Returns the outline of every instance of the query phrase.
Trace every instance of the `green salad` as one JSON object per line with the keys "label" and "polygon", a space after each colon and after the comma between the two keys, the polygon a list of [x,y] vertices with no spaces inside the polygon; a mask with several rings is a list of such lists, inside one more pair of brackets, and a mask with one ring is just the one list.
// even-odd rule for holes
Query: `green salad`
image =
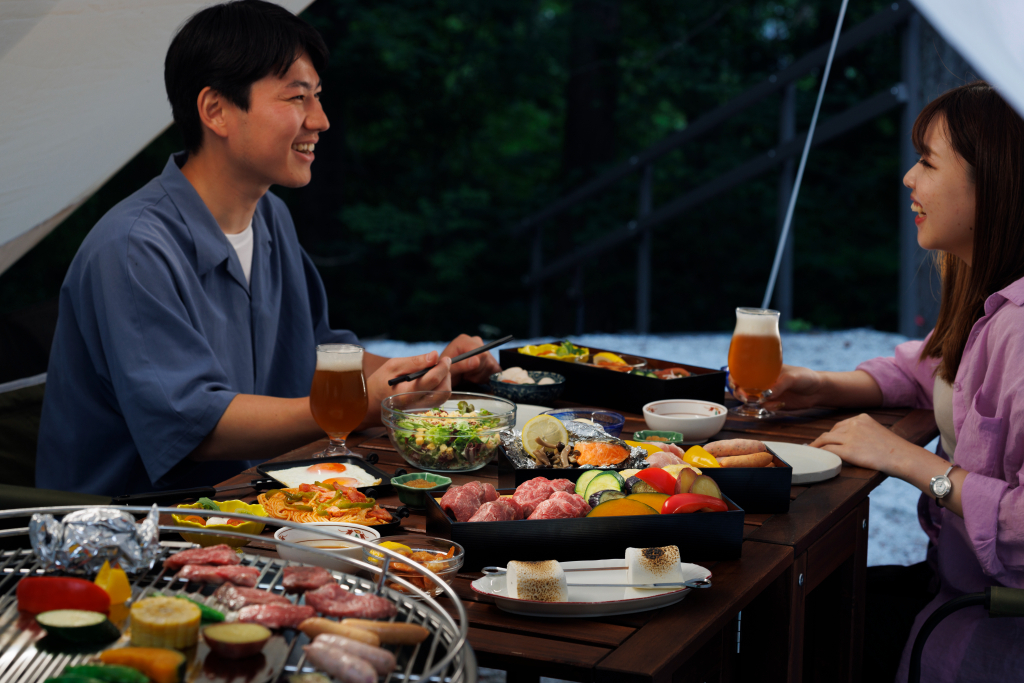
{"label": "green salad", "polygon": [[473,405],[461,400],[456,411],[434,408],[414,416],[404,416],[395,422],[394,437],[398,448],[403,455],[426,468],[443,469],[464,469],[479,463],[489,461],[500,442],[499,435],[495,430],[501,426],[501,420],[486,410],[477,411]]}

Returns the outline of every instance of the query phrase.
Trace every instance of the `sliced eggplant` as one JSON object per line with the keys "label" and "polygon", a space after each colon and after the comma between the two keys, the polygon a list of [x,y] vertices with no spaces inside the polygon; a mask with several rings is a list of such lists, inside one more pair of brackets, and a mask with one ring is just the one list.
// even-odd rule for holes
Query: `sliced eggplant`
{"label": "sliced eggplant", "polygon": [[590,495],[588,499],[588,504],[593,508],[602,503],[613,499],[626,497],[626,494],[620,491],[610,490],[602,490]]}
{"label": "sliced eggplant", "polygon": [[71,642],[80,643],[104,643],[113,641],[120,637],[120,631],[113,623],[108,620],[106,615],[101,613],[82,610],[54,610],[41,613],[36,616],[37,622],[50,634]]}
{"label": "sliced eggplant", "polygon": [[625,491],[630,494],[641,493],[661,493],[653,486],[635,476],[628,479],[624,488]]}

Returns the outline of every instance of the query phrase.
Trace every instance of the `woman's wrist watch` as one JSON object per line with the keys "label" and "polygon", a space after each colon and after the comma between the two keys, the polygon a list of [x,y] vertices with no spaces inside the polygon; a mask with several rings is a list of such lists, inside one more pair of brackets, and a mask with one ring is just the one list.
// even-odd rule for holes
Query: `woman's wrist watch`
{"label": "woman's wrist watch", "polygon": [[942,500],[951,494],[953,486],[951,481],[948,475],[957,465],[951,465],[944,474],[936,476],[931,478],[929,486],[930,491],[935,498],[936,503],[939,507],[943,507]]}

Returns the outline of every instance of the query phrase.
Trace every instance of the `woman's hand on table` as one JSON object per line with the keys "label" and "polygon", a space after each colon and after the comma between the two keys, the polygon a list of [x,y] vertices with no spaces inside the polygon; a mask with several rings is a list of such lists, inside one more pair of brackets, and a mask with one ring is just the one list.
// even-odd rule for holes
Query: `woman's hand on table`
{"label": "woman's hand on table", "polygon": [[[386,359],[367,379],[368,408],[366,417],[357,430],[381,423],[381,401],[389,396],[401,393],[419,391],[452,391],[451,358],[439,357],[436,350],[424,355],[410,357]],[[425,369],[432,368],[424,376],[415,380],[400,383],[389,387],[388,380]]]}

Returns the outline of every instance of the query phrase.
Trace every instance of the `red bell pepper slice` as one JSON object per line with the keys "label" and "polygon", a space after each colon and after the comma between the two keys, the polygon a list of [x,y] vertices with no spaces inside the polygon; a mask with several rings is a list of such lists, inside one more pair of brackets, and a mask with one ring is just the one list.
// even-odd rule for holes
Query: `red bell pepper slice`
{"label": "red bell pepper slice", "polygon": [[724,512],[728,510],[727,504],[721,499],[708,495],[689,493],[679,493],[664,501],[661,511],[662,514],[691,513],[706,508],[712,511]]}
{"label": "red bell pepper slice", "polygon": [[672,496],[675,492],[676,484],[676,478],[662,468],[648,468],[639,471],[635,476],[645,482],[649,484],[662,493]]}
{"label": "red bell pepper slice", "polygon": [[104,589],[92,582],[84,579],[68,577],[25,577],[19,581],[16,592],[19,610],[31,613],[38,613],[62,609],[72,609],[105,613],[110,609],[110,597]]}

